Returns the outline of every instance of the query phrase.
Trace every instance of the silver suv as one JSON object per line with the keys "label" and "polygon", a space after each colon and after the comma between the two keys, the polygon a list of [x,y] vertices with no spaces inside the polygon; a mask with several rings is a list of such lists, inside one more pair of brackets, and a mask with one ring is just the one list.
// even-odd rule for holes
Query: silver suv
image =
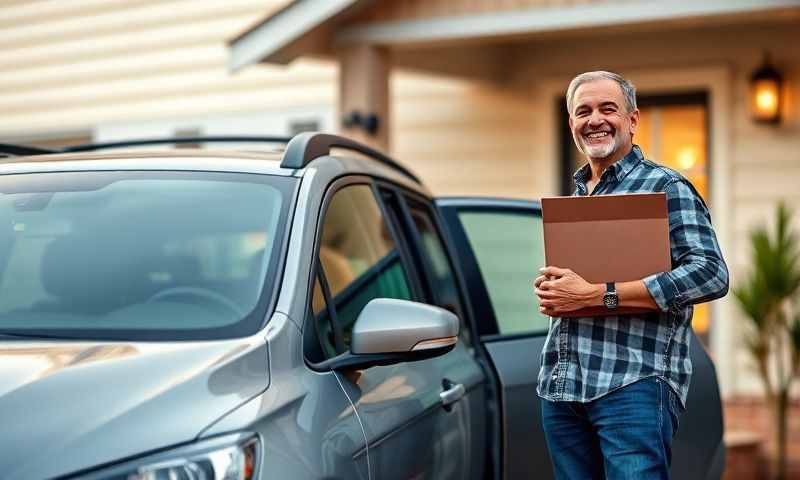
{"label": "silver suv", "polygon": [[[302,133],[274,152],[216,152],[208,150],[110,151],[96,145],[56,154],[20,147],[0,146],[11,155],[0,164],[0,307],[0,476],[4,479],[77,478],[100,479],[443,479],[552,478],[540,425],[535,383],[548,319],[540,317],[529,285],[542,261],[540,209],[537,202],[470,198],[434,199],[413,174],[382,154],[338,136]],[[712,363],[697,341],[692,352],[696,376],[674,449],[674,475],[683,479],[719,478],[724,460],[720,398]]]}

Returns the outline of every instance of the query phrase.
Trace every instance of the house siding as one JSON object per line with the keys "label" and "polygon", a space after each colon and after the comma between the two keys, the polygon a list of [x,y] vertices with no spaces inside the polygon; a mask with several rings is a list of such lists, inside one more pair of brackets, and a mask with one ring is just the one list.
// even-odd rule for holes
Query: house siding
{"label": "house siding", "polygon": [[0,43],[3,47],[0,65],[0,138],[14,138],[34,132],[41,135],[88,130],[99,124],[221,114],[335,104],[337,68],[329,62],[306,60],[296,62],[288,68],[258,65],[234,76],[227,71],[228,52],[226,42],[264,16],[285,4],[285,0],[234,0],[223,2],[208,0],[147,1],[137,0],[112,1],[80,0],[67,2],[46,0],[34,2],[3,2],[0,6]]}

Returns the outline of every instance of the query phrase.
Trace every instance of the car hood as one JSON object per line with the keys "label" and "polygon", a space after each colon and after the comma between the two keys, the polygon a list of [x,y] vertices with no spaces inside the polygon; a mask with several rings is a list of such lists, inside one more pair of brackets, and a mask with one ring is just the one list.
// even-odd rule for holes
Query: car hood
{"label": "car hood", "polygon": [[142,343],[0,342],[0,470],[4,479],[29,478],[46,478],[62,475],[192,440],[206,427],[250,398],[264,391],[268,385],[267,349],[264,338],[204,342]]}

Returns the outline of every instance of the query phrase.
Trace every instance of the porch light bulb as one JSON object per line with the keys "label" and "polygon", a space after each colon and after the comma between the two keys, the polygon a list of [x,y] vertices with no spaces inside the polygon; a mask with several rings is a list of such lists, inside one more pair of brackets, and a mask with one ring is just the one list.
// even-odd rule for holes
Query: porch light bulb
{"label": "porch light bulb", "polygon": [[766,81],[762,81],[757,83],[755,87],[756,102],[756,106],[759,116],[770,117],[776,115],[778,104],[778,95],[777,86],[774,82]]}
{"label": "porch light bulb", "polygon": [[751,94],[752,115],[755,121],[763,123],[779,123],[781,114],[781,94],[782,76],[775,68],[771,66],[765,54],[765,61],[763,65],[753,73],[750,84]]}

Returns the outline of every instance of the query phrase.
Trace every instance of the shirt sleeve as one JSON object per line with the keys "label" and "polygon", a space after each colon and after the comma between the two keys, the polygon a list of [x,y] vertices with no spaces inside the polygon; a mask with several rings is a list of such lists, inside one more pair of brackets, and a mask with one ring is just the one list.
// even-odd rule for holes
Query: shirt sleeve
{"label": "shirt sleeve", "polygon": [[693,188],[684,180],[676,180],[666,186],[670,236],[670,242],[673,270],[654,274],[644,279],[645,285],[661,311],[679,310],[691,304],[701,303],[722,297],[727,293],[729,284],[729,274],[721,253],[706,205]]}

